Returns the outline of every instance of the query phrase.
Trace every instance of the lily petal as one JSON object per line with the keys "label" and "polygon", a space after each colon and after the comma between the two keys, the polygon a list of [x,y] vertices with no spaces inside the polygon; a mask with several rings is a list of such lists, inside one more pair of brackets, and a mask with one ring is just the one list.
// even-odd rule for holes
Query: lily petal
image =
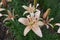
{"label": "lily petal", "polygon": [[56,23],[55,25],[60,26],[60,23]]}
{"label": "lily petal", "polygon": [[39,26],[43,26],[45,24],[41,21],[38,22]]}
{"label": "lily petal", "polygon": [[4,3],[0,2],[0,6]]}
{"label": "lily petal", "polygon": [[40,11],[40,13],[42,12],[38,9],[35,10],[38,12]]}
{"label": "lily petal", "polygon": [[30,18],[30,15],[27,15],[27,18]]}
{"label": "lily petal", "polygon": [[22,7],[25,9],[29,8],[28,7],[24,5]]}
{"label": "lily petal", "polygon": [[12,0],[7,0],[7,2],[12,2]]}
{"label": "lily petal", "polygon": [[29,7],[32,7],[32,4],[29,4]]}
{"label": "lily petal", "polygon": [[3,16],[0,12],[0,17]]}
{"label": "lily petal", "polygon": [[49,29],[49,25],[46,25],[47,29]]}
{"label": "lily petal", "polygon": [[30,13],[30,16],[33,17],[34,17],[34,13]]}
{"label": "lily petal", "polygon": [[60,33],[60,26],[57,32],[58,33]]}
{"label": "lily petal", "polygon": [[8,20],[10,19],[6,18],[3,20],[3,23]]}
{"label": "lily petal", "polygon": [[50,18],[49,22],[52,22],[50,21],[54,20],[54,18]]}
{"label": "lily petal", "polygon": [[53,28],[55,27],[51,24],[48,24]]}
{"label": "lily petal", "polygon": [[14,21],[14,18],[11,18],[12,21]]}
{"label": "lily petal", "polygon": [[39,5],[38,3],[36,6],[36,9]]}
{"label": "lily petal", "polygon": [[9,15],[6,14],[4,14],[2,15],[7,17]]}
{"label": "lily petal", "polygon": [[24,31],[24,36],[28,35],[27,34],[31,29],[31,27],[29,26],[27,26]]}
{"label": "lily petal", "polygon": [[33,32],[35,32],[35,34],[36,34],[40,37],[42,37],[42,33],[40,28],[39,27],[39,26],[34,25],[36,26],[32,27]]}
{"label": "lily petal", "polygon": [[6,10],[4,8],[0,8],[0,11]]}
{"label": "lily petal", "polygon": [[10,10],[7,10],[9,16],[12,16],[12,14]]}
{"label": "lily petal", "polygon": [[22,14],[24,15],[29,12],[27,11],[26,11]]}
{"label": "lily petal", "polygon": [[24,18],[19,18],[18,21],[25,25],[28,25],[29,22],[28,19]]}
{"label": "lily petal", "polygon": [[41,12],[39,11],[38,10],[35,14],[35,18],[39,19],[40,15]]}

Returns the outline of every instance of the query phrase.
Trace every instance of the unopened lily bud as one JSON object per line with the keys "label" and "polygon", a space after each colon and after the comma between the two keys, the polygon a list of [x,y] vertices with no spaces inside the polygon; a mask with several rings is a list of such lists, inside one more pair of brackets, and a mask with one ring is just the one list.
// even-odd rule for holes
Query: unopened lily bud
{"label": "unopened lily bud", "polygon": [[51,10],[49,7],[43,15],[43,17],[45,20],[50,13],[50,9]]}

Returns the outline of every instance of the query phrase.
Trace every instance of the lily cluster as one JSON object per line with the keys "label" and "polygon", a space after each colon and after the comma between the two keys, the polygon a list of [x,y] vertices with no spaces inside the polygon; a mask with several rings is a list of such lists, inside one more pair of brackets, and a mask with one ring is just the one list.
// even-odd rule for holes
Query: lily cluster
{"label": "lily cluster", "polygon": [[26,10],[23,14],[23,15],[27,13],[28,13],[30,14],[25,17],[27,18],[19,18],[18,21],[26,26],[25,30],[24,31],[24,36],[26,36],[29,31],[32,30],[37,36],[42,37],[43,35],[42,34],[41,27],[45,25],[46,25],[47,29],[48,29],[50,25],[53,29],[53,26],[50,22],[55,18],[50,18],[49,20],[48,14],[49,16],[50,9],[49,7],[43,15],[43,18],[41,18],[40,14],[41,16],[41,11],[38,9],[36,8],[40,5],[38,4],[37,4],[35,9],[34,4],[32,7],[32,4],[28,4],[30,5],[28,7],[24,5],[22,7]]}
{"label": "lily cluster", "polygon": [[[46,10],[46,12],[42,15],[42,17],[41,17],[41,11],[39,9],[36,8],[39,6],[39,4],[36,5],[36,7],[34,6],[35,5],[29,4],[29,6],[26,6],[24,5],[22,6],[26,11],[23,14],[23,16],[28,13],[29,15],[26,16],[26,18],[20,18],[18,20],[21,23],[26,26],[25,30],[24,30],[24,36],[26,36],[31,29],[36,35],[40,37],[43,37],[43,35],[42,35],[41,27],[43,27],[45,25],[48,30],[50,26],[51,27],[54,28],[53,24],[50,23],[54,20],[54,18],[49,18],[50,10],[52,10],[49,8]],[[5,21],[10,20],[14,21],[14,18],[16,17],[16,15],[14,15],[14,9],[13,9],[13,12],[10,11],[10,10],[7,10],[7,14],[2,14],[2,13],[0,13],[0,17],[2,17],[2,16],[6,16],[6,18],[3,20],[4,23]],[[3,11],[7,9],[1,7],[3,4],[4,6],[8,4],[5,3],[5,1],[2,0],[0,4],[0,11]],[[60,26],[60,23],[55,23],[55,25],[57,25]],[[57,33],[60,33],[60,27],[59,28],[58,30]],[[11,0],[7,0],[7,2],[11,2]],[[9,14],[7,15],[7,14]]]}
{"label": "lily cluster", "polygon": [[[25,30],[24,31],[24,36],[26,36],[29,31],[32,30],[37,36],[42,37],[43,37],[42,33],[41,28],[42,27],[45,25],[48,30],[49,28],[50,27],[54,28],[54,25],[50,23],[54,20],[54,18],[50,18],[49,20],[50,9],[51,10],[50,8],[47,9],[45,13],[44,12],[42,19],[40,15],[41,15],[41,11],[38,9],[36,8],[40,5],[38,3],[35,8],[33,4],[33,7],[32,4],[28,4],[30,5],[28,7],[24,5],[22,7],[26,10],[23,14],[23,16],[28,13],[30,14],[25,17],[27,18],[19,18],[18,21],[26,26]],[[59,33],[60,33],[60,27],[59,27],[58,31],[56,32]],[[54,24],[59,26],[60,24],[60,23],[56,23]]]}

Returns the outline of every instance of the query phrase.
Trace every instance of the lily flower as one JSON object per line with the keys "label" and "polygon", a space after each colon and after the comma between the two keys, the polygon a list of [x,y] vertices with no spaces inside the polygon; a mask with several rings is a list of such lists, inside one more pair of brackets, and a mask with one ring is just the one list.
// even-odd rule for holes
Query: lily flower
{"label": "lily flower", "polygon": [[45,12],[43,16],[43,21],[44,25],[46,25],[47,29],[48,29],[50,25],[53,29],[53,25],[50,23],[53,19],[54,21],[54,18],[50,18],[49,20],[48,14],[49,16],[50,8],[48,8],[46,12]]}
{"label": "lily flower", "polygon": [[31,30],[37,35],[40,37],[42,37],[42,33],[40,27],[38,27],[43,25],[45,24],[41,21],[39,21],[39,19],[40,11],[37,12],[33,15],[36,15],[32,17],[29,15],[28,14],[27,18],[19,18],[18,21],[26,26],[26,27],[24,31],[24,35],[25,37],[30,30]]}
{"label": "lily flower", "polygon": [[[55,25],[60,26],[60,22],[55,24]],[[60,33],[60,27],[59,28],[57,32],[58,33]]]}
{"label": "lily flower", "polygon": [[39,9],[36,8],[40,5],[38,4],[37,4],[35,9],[34,4],[32,7],[32,4],[28,4],[30,5],[28,7],[24,5],[22,7],[26,10],[23,15],[27,13],[33,14],[33,13]]}
{"label": "lily flower", "polygon": [[43,21],[47,28],[48,29],[50,25],[52,28],[54,27],[50,22],[55,19],[53,18],[48,19],[48,16],[46,20],[43,20]]}
{"label": "lily flower", "polygon": [[13,22],[15,17],[14,14],[14,9],[12,14],[9,9],[8,11],[7,9],[8,15],[5,14],[3,15],[8,17],[6,18],[5,18],[3,22],[7,21],[8,20],[12,20]]}

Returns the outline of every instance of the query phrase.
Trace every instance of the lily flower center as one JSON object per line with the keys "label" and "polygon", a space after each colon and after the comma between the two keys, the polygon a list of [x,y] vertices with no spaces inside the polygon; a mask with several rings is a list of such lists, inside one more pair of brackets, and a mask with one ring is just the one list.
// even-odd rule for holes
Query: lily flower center
{"label": "lily flower center", "polygon": [[33,13],[35,10],[35,8],[33,7],[28,7],[27,11],[31,13]]}
{"label": "lily flower center", "polygon": [[29,23],[31,26],[35,24],[35,21],[32,21]]}
{"label": "lily flower center", "polygon": [[48,25],[49,24],[49,20],[43,20],[44,24]]}

